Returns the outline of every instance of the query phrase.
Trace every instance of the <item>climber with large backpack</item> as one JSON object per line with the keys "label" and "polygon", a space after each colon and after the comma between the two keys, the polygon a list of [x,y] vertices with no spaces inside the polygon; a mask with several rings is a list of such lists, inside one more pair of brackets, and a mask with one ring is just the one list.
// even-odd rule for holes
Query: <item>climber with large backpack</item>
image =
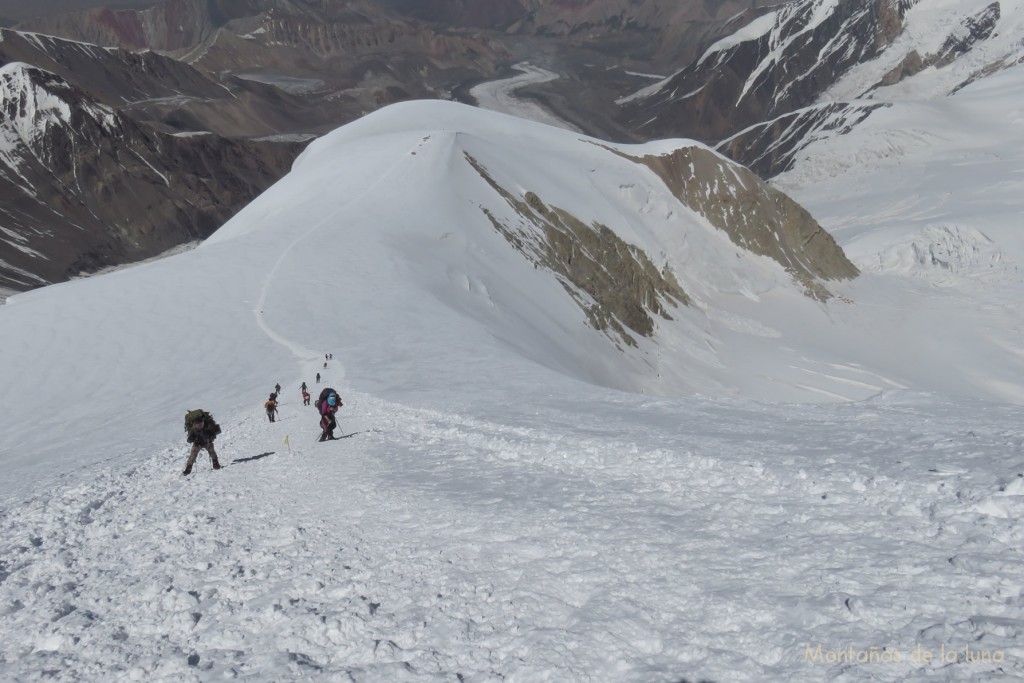
{"label": "climber with large backpack", "polygon": [[277,397],[276,393],[271,393],[268,400],[265,402],[264,407],[270,422],[275,422],[277,411]]}
{"label": "climber with large backpack", "polygon": [[343,405],[339,395],[333,388],[324,388],[320,394],[317,404],[318,411],[320,415],[320,424],[322,431],[319,441],[335,440],[334,430],[337,426],[335,414],[339,408]]}
{"label": "climber with large backpack", "polygon": [[187,434],[187,442],[193,445],[182,475],[190,475],[200,449],[206,449],[210,456],[213,470],[221,469],[213,443],[217,435],[221,433],[221,428],[207,411],[200,409],[187,411],[185,418],[185,430]]}

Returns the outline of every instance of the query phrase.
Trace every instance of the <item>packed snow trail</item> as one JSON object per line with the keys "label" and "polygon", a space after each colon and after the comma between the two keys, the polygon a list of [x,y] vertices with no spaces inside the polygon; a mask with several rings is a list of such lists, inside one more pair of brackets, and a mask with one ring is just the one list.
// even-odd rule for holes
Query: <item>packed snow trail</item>
{"label": "packed snow trail", "polygon": [[[261,283],[257,301],[253,309],[257,324],[267,337],[292,352],[298,360],[304,364],[303,373],[304,377],[311,361],[319,359],[322,352],[314,351],[308,348],[288,335],[276,330],[268,323],[264,312],[267,305],[268,295],[289,258],[299,263],[300,257],[292,254],[297,246],[333,227],[338,215],[332,214],[303,231],[283,248]],[[394,172],[406,162],[405,157],[398,157],[395,162],[366,187],[361,189],[337,208],[339,213],[368,196],[379,186],[386,183]],[[325,297],[330,294],[331,281],[329,275],[317,283],[320,296]],[[302,267],[294,267],[283,272],[301,272]],[[422,141],[409,151],[415,154],[415,149],[423,145]],[[322,315],[326,307],[322,305],[319,310]]]}
{"label": "packed snow trail", "polygon": [[[0,552],[0,678],[7,680],[277,680],[299,678],[364,681],[709,680],[947,680],[1024,679],[1022,524],[1024,489],[1019,454],[1024,437],[1010,408],[942,404],[927,396],[902,395],[854,405],[801,407],[722,402],[653,402],[637,408],[612,393],[587,396],[579,410],[557,395],[533,405],[509,405],[501,422],[493,405],[423,410],[362,395],[348,396],[339,421],[348,439],[317,445],[313,409],[286,398],[276,424],[253,414],[225,421],[218,449],[226,469],[213,473],[203,453],[191,478],[180,476],[186,448],[176,443],[134,466],[66,476],[62,485],[3,511]],[[904,654],[901,662],[859,664],[807,661],[807,650],[821,644],[824,653],[885,647]],[[926,648],[985,651],[987,663],[920,664],[908,659],[918,642]]]}

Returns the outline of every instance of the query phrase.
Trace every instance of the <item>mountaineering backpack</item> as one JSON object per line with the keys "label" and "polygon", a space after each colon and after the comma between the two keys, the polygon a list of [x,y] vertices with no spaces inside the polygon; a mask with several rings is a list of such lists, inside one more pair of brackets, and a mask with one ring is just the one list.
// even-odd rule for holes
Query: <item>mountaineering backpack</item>
{"label": "mountaineering backpack", "polygon": [[328,400],[329,396],[333,394],[335,396],[336,406],[341,407],[341,402],[340,397],[333,388],[326,387],[321,391],[316,406],[322,412],[324,403]]}
{"label": "mountaineering backpack", "polygon": [[265,409],[269,412],[271,412],[276,409],[276,404],[273,400],[269,400],[264,405]]}
{"label": "mountaineering backpack", "polygon": [[194,409],[186,412],[184,426],[186,432],[189,432],[194,421],[201,419],[205,420],[210,419],[212,420],[211,416],[204,410],[200,409]]}
{"label": "mountaineering backpack", "polygon": [[190,432],[193,422],[199,419],[203,419],[206,423],[205,430],[215,435],[221,432],[220,428],[207,411],[200,409],[196,409],[187,411],[184,424],[186,433]]}

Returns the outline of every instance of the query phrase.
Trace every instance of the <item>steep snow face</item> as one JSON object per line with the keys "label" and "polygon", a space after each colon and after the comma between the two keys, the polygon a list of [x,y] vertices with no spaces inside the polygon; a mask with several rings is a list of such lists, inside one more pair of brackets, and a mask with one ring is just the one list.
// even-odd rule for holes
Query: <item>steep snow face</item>
{"label": "steep snow face", "polygon": [[[820,102],[835,102],[870,96],[882,99],[943,95],[987,74],[1024,61],[1024,4],[1019,0],[881,0],[864,3],[852,3],[839,0],[802,0],[761,15],[742,28],[711,45],[689,70],[728,68],[741,82],[735,104],[740,107],[746,98],[755,96],[762,86],[771,85],[769,112],[792,100],[793,90],[805,90],[803,83],[813,79],[821,89]],[[673,87],[673,97],[679,97],[675,76],[621,101],[665,96],[667,88]],[[831,75],[820,68],[821,64],[831,64]]]}
{"label": "steep snow face", "polygon": [[816,104],[753,126],[722,142],[718,148],[770,178],[793,167],[794,160],[806,145],[847,133],[873,112],[896,101],[929,99],[946,96],[978,80],[1024,61],[1024,4],[1014,0],[1007,2],[945,2],[938,0],[925,0],[899,7],[903,25],[896,38],[875,56],[851,67],[818,97]]}
{"label": "steep snow face", "polygon": [[21,62],[0,66],[0,96],[5,104],[4,123],[16,132],[19,138],[27,142],[38,136],[43,135],[49,126],[69,123],[71,107],[65,99],[57,96],[51,91],[37,87],[38,77],[27,72],[32,71],[42,73],[37,69]]}

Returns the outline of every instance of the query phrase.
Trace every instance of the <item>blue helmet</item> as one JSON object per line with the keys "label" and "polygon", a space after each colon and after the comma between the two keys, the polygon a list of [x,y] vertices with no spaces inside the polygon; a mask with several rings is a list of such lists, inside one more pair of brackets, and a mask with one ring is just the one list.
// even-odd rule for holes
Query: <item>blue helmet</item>
{"label": "blue helmet", "polygon": [[328,404],[332,406],[336,405],[336,395],[332,394],[330,394],[327,399]]}

